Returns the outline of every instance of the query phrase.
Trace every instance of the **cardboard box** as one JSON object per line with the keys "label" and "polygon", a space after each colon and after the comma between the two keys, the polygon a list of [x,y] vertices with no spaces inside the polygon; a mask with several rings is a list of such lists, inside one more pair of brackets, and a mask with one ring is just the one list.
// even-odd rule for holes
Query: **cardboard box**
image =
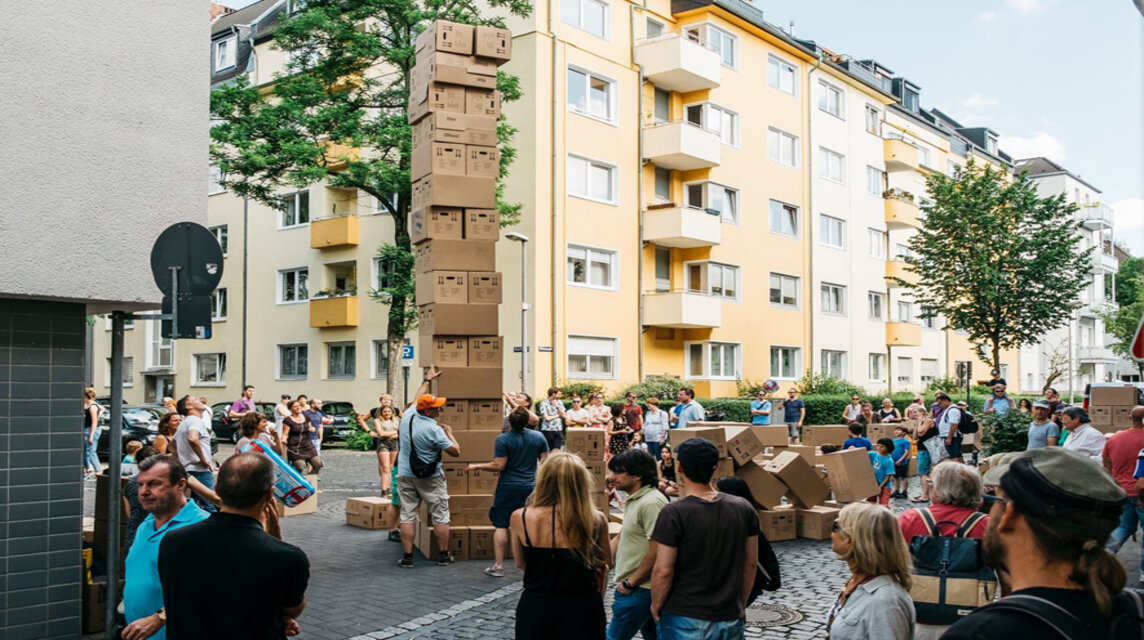
{"label": "cardboard box", "polygon": [[460,367],[437,367],[443,372],[436,382],[436,394],[447,398],[474,399],[486,398],[502,393],[502,380],[503,370],[498,367],[484,367],[480,368]]}
{"label": "cardboard box", "polygon": [[507,29],[485,26],[476,26],[474,37],[474,52],[477,56],[481,56],[503,61],[511,60],[512,50],[512,33]]}
{"label": "cardboard box", "polygon": [[801,442],[802,444],[812,446],[821,446],[827,444],[832,444],[838,446],[842,446],[845,440],[851,436],[847,426],[815,425],[813,426],[804,426]]}
{"label": "cardboard box", "polygon": [[819,540],[830,539],[834,522],[838,515],[839,509],[819,506],[808,509],[796,509],[796,527],[798,537]]}
{"label": "cardboard box", "polygon": [[833,500],[828,500],[823,502],[822,506],[830,508],[841,509],[846,504]]}
{"label": "cardboard box", "polygon": [[606,491],[606,483],[608,474],[607,463],[602,460],[585,460],[585,464],[594,481],[596,491]]}
{"label": "cardboard box", "polygon": [[1112,406],[1106,405],[1090,405],[1088,412],[1092,425],[1096,427],[1106,429],[1112,425],[1114,411]]}
{"label": "cardboard box", "polygon": [[495,245],[494,241],[441,239],[442,240],[429,240],[414,247],[416,273],[426,273],[436,271],[495,271]]}
{"label": "cardboard box", "polygon": [[[108,521],[109,517],[108,503],[110,488],[110,484],[108,481],[108,476],[105,472],[96,473],[96,490],[94,510],[94,519]],[[122,489],[130,479],[125,477],[120,479],[120,501],[122,506],[120,514],[120,522],[125,524],[130,515],[128,504],[122,496]]]}
{"label": "cardboard box", "polygon": [[758,511],[760,524],[763,534],[769,542],[775,542],[795,539],[797,534],[797,515],[789,510],[776,511],[769,510],[767,511]]}
{"label": "cardboard box", "polygon": [[474,51],[474,28],[470,25],[463,24],[442,20],[436,20],[423,32],[416,38],[416,51],[421,51],[427,49],[435,51],[442,51],[470,56]]}
{"label": "cardboard box", "polygon": [[1139,391],[1130,383],[1126,383],[1122,386],[1091,386],[1090,391],[1089,406],[1133,406],[1137,404]]}
{"label": "cardboard box", "polygon": [[488,517],[488,512],[493,503],[493,494],[470,494],[470,495],[450,496],[450,514],[451,526],[489,526],[491,522]]}
{"label": "cardboard box", "polygon": [[787,496],[788,500],[798,508],[807,508],[821,504],[830,495],[830,491],[820,476],[810,464],[799,454],[791,452],[784,452],[779,454],[763,468],[782,481],[789,489]]}
{"label": "cardboard box", "polygon": [[411,71],[410,82],[411,89],[433,82],[488,89],[496,89],[496,64],[490,60],[445,52],[431,51],[422,51],[417,54],[414,66]]}
{"label": "cardboard box", "polygon": [[[451,336],[458,336],[494,334],[497,330],[498,305],[486,304],[463,304],[436,303],[418,307],[420,335]],[[500,390],[490,395],[499,395]]]}
{"label": "cardboard box", "polygon": [[1112,406],[1112,421],[1113,425],[1123,428],[1128,428],[1131,421],[1131,413],[1135,406],[1136,405],[1126,405],[1122,406]]}
{"label": "cardboard box", "polygon": [[615,522],[623,525],[624,520],[624,516],[622,512],[617,513],[611,513],[607,514],[610,522]]}
{"label": "cardboard box", "polygon": [[893,429],[895,425],[876,423],[867,425],[867,433],[866,437],[876,444],[878,439],[885,437],[893,439]]}
{"label": "cardboard box", "polygon": [[435,174],[466,175],[466,145],[446,142],[432,142],[425,145],[413,147],[410,168],[410,178],[415,180],[431,173]]}
{"label": "cardboard box", "polygon": [[372,530],[387,529],[392,529],[396,523],[390,516],[390,500],[386,498],[374,497],[364,497],[360,498],[350,498],[345,501],[346,524]]}
{"label": "cardboard box", "polygon": [[447,399],[446,404],[442,406],[437,421],[446,424],[455,429],[467,430],[469,423],[469,401],[462,399]]}
{"label": "cardboard box", "polygon": [[499,473],[495,471],[482,470],[469,471],[468,493],[475,494],[494,494],[496,490],[499,479]]}
{"label": "cardboard box", "polygon": [[565,434],[565,451],[579,455],[586,461],[603,461],[605,452],[605,435],[603,429],[581,428],[568,428]]}
{"label": "cardboard box", "polygon": [[824,463],[835,499],[840,502],[854,502],[876,495],[879,491],[870,460],[865,450],[857,449],[851,449],[824,455]]}
{"label": "cardboard box", "polygon": [[[466,495],[470,493],[469,480],[470,476],[467,470],[467,463],[451,462],[446,462],[442,461],[442,467],[447,485],[447,491],[450,496],[459,495]],[[452,460],[453,458],[443,454],[443,460]]]}
{"label": "cardboard box", "polygon": [[465,91],[465,114],[491,117],[495,119],[499,118],[501,109],[501,95],[499,91],[480,88],[467,87]]}
{"label": "cardboard box", "polygon": [[448,548],[454,559],[460,561],[469,559],[470,537],[470,530],[468,526],[458,526],[451,524],[450,527]]}
{"label": "cardboard box", "polygon": [[431,207],[413,210],[410,215],[410,236],[413,244],[417,244],[433,239],[451,239],[458,240],[463,239],[463,209],[455,207]]}
{"label": "cardboard box", "polygon": [[106,598],[107,592],[106,577],[101,577],[90,583],[81,584],[82,596],[82,631],[87,634],[103,632],[106,627]]}
{"label": "cardboard box", "polygon": [[465,88],[461,86],[437,83],[428,83],[427,85],[419,86],[415,88],[411,87],[410,101],[407,110],[407,121],[412,124],[432,114],[441,112],[464,114],[466,110],[466,99]]}
{"label": "cardboard box", "polygon": [[783,496],[787,493],[788,489],[786,485],[766,471],[763,466],[753,461],[747,464],[741,465],[734,472],[736,476],[744,480],[748,485],[755,500],[764,507],[771,509],[781,504]]}
{"label": "cardboard box", "polygon": [[496,120],[492,117],[442,111],[436,111],[413,124],[412,142],[414,147],[433,142],[446,142],[469,145],[496,146],[498,142],[496,134]]}
{"label": "cardboard box", "polygon": [[468,403],[469,408],[468,425],[469,430],[498,430],[502,428],[504,417],[501,399],[470,399]]}
{"label": "cardboard box", "polygon": [[765,447],[748,425],[724,428],[727,455],[737,464],[745,464],[764,452]]}
{"label": "cardboard box", "polygon": [[479,368],[501,368],[503,364],[503,337],[497,336],[475,336],[468,339],[468,366]]}
{"label": "cardboard box", "polygon": [[690,427],[678,429],[671,429],[669,432],[669,442],[673,449],[686,440],[697,437],[702,437],[712,442],[718,448],[720,457],[727,457],[728,453],[727,451],[726,434],[724,430],[721,426],[715,426],[713,427]]}
{"label": "cardboard box", "polygon": [[[280,500],[275,500],[277,507],[279,517],[290,517],[316,513],[318,505],[317,493],[315,493],[296,506],[292,507],[287,506]],[[310,474],[303,476],[314,488],[317,492],[319,475],[314,474]]]}
{"label": "cardboard box", "polygon": [[453,433],[460,449],[460,455],[456,457],[444,456],[451,462],[488,462],[493,459],[494,445],[496,437],[502,434],[500,430],[470,430],[464,431],[457,431]]}
{"label": "cardboard box", "polygon": [[468,339],[463,337],[420,335],[418,345],[420,365],[426,367],[433,365],[441,366],[460,367],[468,366]]}
{"label": "cardboard box", "polygon": [[917,470],[917,458],[918,457],[914,456],[910,458],[908,470],[908,476],[912,477],[918,475]]}
{"label": "cardboard box", "polygon": [[[491,560],[495,558],[495,528],[491,526],[480,526],[474,525],[468,527],[469,533],[469,560]],[[505,559],[511,557],[511,539],[505,548]]]}
{"label": "cardboard box", "polygon": [[606,515],[610,513],[610,502],[606,492],[600,492],[598,493],[593,493],[593,502],[595,507],[600,511]]}
{"label": "cardboard box", "polygon": [[[734,472],[736,465],[731,457],[719,459],[711,480],[715,481],[721,478],[728,477],[732,477],[736,474]],[[753,462],[749,460],[747,461],[753,463]]]}
{"label": "cardboard box", "polygon": [[498,304],[502,303],[503,281],[502,273],[496,272],[483,272],[469,271],[468,276],[468,301],[473,303],[490,304]]}
{"label": "cardboard box", "polygon": [[432,271],[427,273],[418,273],[415,277],[415,293],[417,306],[436,303],[445,303],[464,304],[469,302],[468,295],[468,271]]}
{"label": "cardboard box", "polygon": [[500,156],[498,148],[494,146],[486,146],[466,145],[465,150],[465,174],[471,176],[496,178],[499,176]]}
{"label": "cardboard box", "polygon": [[978,438],[979,433],[974,433],[972,434],[963,434],[962,447],[963,451],[967,452],[980,451],[981,449]]}
{"label": "cardboard box", "polygon": [[788,430],[786,426],[750,426],[749,428],[764,447],[786,446],[790,442]]}
{"label": "cardboard box", "polygon": [[816,471],[826,484],[828,488],[832,488],[829,474],[827,473],[826,468],[824,464],[815,464],[814,467]]}
{"label": "cardboard box", "polygon": [[801,456],[812,466],[817,465],[816,454],[816,447],[805,445],[791,445],[782,448],[782,451],[787,451],[799,454]]}
{"label": "cardboard box", "polygon": [[499,212],[495,209],[467,209],[464,216],[464,231],[466,239],[477,240],[498,240],[500,236],[500,219]]}
{"label": "cardboard box", "polygon": [[[414,182],[412,188],[412,208],[441,207],[491,208],[496,206],[495,193],[495,180],[491,178],[442,174],[430,174]],[[491,266],[487,270],[495,270]]]}

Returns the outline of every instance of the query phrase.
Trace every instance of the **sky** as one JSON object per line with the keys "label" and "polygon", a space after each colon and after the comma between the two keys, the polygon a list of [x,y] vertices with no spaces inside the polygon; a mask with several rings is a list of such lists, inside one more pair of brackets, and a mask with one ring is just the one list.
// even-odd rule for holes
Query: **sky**
{"label": "sky", "polygon": [[[826,48],[861,59],[872,58],[922,87],[921,102],[924,108],[937,107],[966,126],[987,126],[1001,134],[1000,148],[1016,158],[1046,155],[1103,192],[1102,201],[1116,211],[1115,236],[1136,255],[1144,255],[1144,19],[1129,0],[960,0],[956,2],[901,0],[753,0],[769,22],[787,29],[793,21],[795,37],[814,40]],[[251,3],[247,0],[222,0],[227,6],[241,7]]]}

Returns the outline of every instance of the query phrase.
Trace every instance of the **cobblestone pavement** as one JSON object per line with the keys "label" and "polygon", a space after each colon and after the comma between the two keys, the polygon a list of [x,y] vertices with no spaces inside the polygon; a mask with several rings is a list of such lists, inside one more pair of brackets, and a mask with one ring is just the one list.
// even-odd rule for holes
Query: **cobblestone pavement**
{"label": "cobblestone pavement", "polygon": [[[325,465],[321,475],[318,513],[283,519],[283,538],[307,551],[312,566],[307,608],[300,619],[302,640],[425,639],[496,639],[513,637],[514,612],[521,587],[522,573],[507,563],[505,579],[483,576],[484,561],[459,562],[450,567],[439,567],[418,555],[416,567],[407,571],[395,566],[401,555],[400,545],[386,540],[386,532],[362,530],[344,524],[344,500],[349,497],[378,494],[379,488],[374,454],[334,449],[324,452]],[[821,639],[828,610],[846,578],[846,566],[831,553],[828,541],[799,540],[775,543],[782,571],[783,589],[762,595],[749,614],[747,636],[751,638]],[[751,620],[764,619],[769,605],[796,611],[798,620],[781,626],[765,626]],[[1140,545],[1129,542],[1119,555],[1133,584],[1139,575]],[[95,483],[87,483],[85,494],[86,514],[91,514]],[[223,444],[217,458],[223,460],[232,448]],[[895,512],[909,507],[906,501],[895,500]],[[606,600],[610,614],[611,590]]]}

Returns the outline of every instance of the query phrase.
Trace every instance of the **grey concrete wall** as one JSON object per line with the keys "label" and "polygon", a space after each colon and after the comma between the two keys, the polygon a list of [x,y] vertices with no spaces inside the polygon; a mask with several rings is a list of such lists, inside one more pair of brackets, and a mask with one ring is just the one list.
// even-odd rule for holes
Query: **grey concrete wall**
{"label": "grey concrete wall", "polygon": [[184,220],[205,222],[208,171],[209,31],[209,0],[154,3],[95,3],[66,0],[59,2],[7,2],[0,25],[0,86],[4,89],[0,105],[0,176],[0,295],[120,303],[91,309],[153,307],[161,298],[149,274],[149,251],[156,236],[171,223]]}
{"label": "grey concrete wall", "polygon": [[9,299],[0,297],[0,639],[78,638],[81,608],[82,416],[85,311],[83,304]]}

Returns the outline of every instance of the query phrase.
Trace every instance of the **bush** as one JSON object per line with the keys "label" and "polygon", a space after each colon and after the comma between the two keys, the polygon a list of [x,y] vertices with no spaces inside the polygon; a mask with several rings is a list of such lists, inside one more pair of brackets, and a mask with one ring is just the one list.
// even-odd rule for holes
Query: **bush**
{"label": "bush", "polygon": [[643,403],[650,397],[655,397],[662,401],[675,402],[678,391],[690,385],[678,377],[670,376],[648,376],[645,381],[631,385],[623,389],[617,398],[609,402],[622,401],[628,392],[635,393],[638,402]]}
{"label": "bush", "polygon": [[849,396],[856,393],[864,396],[868,393],[862,388],[846,380],[823,374],[815,374],[808,370],[804,375],[804,377],[794,384],[800,395],[845,395]]}
{"label": "bush", "polygon": [[[724,421],[731,422],[751,422],[750,409],[750,400],[742,399],[718,398],[720,399],[699,399],[695,399],[708,411],[720,411],[724,413]],[[775,420],[771,420],[776,424]]]}
{"label": "bush", "polygon": [[737,392],[740,398],[751,398],[755,396],[758,391],[763,389],[765,381],[757,382],[749,379],[745,379],[736,381],[736,386]]}
{"label": "bush", "polygon": [[346,447],[351,450],[369,451],[373,450],[373,437],[368,433],[363,430],[355,430],[346,437],[345,442]]}
{"label": "bush", "polygon": [[[583,399],[583,403],[586,407],[589,398],[592,394],[604,392],[604,387],[600,385],[589,382],[568,382],[558,385],[562,392],[566,403],[570,404],[572,396],[579,396]],[[542,390],[538,395],[543,392]]]}
{"label": "bush", "polygon": [[1028,432],[1031,418],[1017,411],[1009,411],[1004,416],[988,415],[982,415],[979,420],[981,427],[981,442],[984,456],[1010,452],[1025,451],[1028,441]]}
{"label": "bush", "polygon": [[936,378],[926,386],[924,391],[927,396],[935,394],[938,392],[945,392],[951,396],[959,390],[963,391],[964,388],[955,377],[942,377]]}

